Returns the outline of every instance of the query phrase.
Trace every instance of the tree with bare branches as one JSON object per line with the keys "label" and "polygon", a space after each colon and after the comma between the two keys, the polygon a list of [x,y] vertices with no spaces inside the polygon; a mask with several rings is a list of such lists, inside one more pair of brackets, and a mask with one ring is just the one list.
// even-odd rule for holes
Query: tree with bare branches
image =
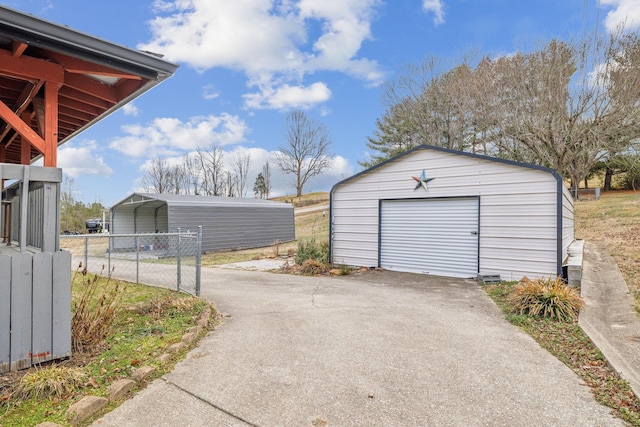
{"label": "tree with bare branches", "polygon": [[286,174],[294,176],[293,184],[296,190],[297,197],[301,197],[303,188],[310,178],[323,173],[331,164],[331,158],[330,149],[331,141],[328,130],[324,124],[309,119],[303,111],[293,111],[286,117],[286,144],[280,146],[273,156],[274,161],[279,168]]}
{"label": "tree with bare branches", "polygon": [[233,156],[231,167],[236,185],[236,189],[235,187],[237,197],[242,197],[246,196],[246,188],[249,170],[250,169],[251,157],[249,153],[245,152],[237,151]]}

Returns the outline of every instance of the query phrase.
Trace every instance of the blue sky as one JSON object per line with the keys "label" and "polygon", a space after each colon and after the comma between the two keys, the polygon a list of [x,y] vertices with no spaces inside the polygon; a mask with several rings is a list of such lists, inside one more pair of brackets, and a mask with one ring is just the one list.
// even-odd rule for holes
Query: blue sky
{"label": "blue sky", "polygon": [[[366,142],[386,108],[381,101],[385,81],[397,78],[404,65],[418,63],[431,56],[450,60],[471,51],[490,56],[508,55],[550,38],[578,37],[585,29],[607,32],[624,22],[628,28],[637,29],[640,25],[640,1],[636,0],[206,0],[91,0],[8,0],[4,5],[127,47],[160,53],[180,66],[174,76],[62,146],[57,160],[65,175],[74,179],[78,199],[88,203],[97,201],[109,206],[141,188],[141,180],[150,161],[157,157],[178,163],[183,155],[214,143],[225,151],[228,162],[237,151],[250,153],[251,165],[247,194],[251,198],[254,178],[278,146],[284,144],[285,116],[293,109],[303,109],[310,118],[325,123],[332,138],[333,165],[324,175],[311,179],[304,192],[329,190],[333,184],[359,171],[358,161],[367,158]],[[272,196],[296,193],[288,177],[281,175],[272,163],[274,174]]]}

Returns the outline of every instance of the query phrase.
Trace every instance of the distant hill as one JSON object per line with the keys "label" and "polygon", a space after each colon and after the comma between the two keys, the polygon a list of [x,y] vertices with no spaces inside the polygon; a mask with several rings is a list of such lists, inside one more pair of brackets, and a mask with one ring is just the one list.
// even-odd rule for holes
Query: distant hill
{"label": "distant hill", "polygon": [[320,205],[329,203],[329,192],[315,192],[311,193],[304,194],[299,198],[294,195],[282,196],[280,197],[270,198],[270,200],[289,203],[293,204],[294,207],[303,207],[316,205]]}

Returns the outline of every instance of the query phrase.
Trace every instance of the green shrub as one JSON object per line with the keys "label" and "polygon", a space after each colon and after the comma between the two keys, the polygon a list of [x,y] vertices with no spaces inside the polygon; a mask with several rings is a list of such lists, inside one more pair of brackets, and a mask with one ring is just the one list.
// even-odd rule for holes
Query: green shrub
{"label": "green shrub", "polygon": [[295,259],[296,264],[301,265],[307,260],[311,259],[319,262],[325,264],[328,262],[328,242],[323,242],[319,243],[313,238],[305,239],[298,242],[298,247]]}
{"label": "green shrub", "polygon": [[578,293],[577,289],[567,286],[560,277],[553,279],[539,279],[531,280],[524,277],[513,289],[507,297],[507,302],[513,306],[513,311],[521,315],[527,315],[535,317],[544,317],[566,322],[572,322],[577,320],[580,309],[583,305],[583,301]]}

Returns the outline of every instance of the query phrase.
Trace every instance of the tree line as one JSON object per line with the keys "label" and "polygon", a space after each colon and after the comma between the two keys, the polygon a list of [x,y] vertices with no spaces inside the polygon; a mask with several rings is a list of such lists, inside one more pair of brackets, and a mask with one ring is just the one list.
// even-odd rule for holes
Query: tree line
{"label": "tree line", "polygon": [[[153,193],[189,194],[208,196],[246,197],[248,190],[248,178],[251,167],[251,158],[249,153],[235,152],[228,163],[224,161],[225,151],[213,144],[207,148],[198,148],[195,152],[184,155],[181,163],[171,165],[166,159],[156,158],[152,160],[142,181],[144,192]],[[331,138],[325,125],[308,118],[303,111],[292,111],[286,116],[285,135],[286,142],[278,147],[271,157],[276,167],[286,175],[292,176],[291,184],[295,188],[297,196],[301,196],[304,186],[311,178],[324,172],[331,164]],[[253,187],[255,197],[268,198],[272,190],[272,173],[270,162],[266,161],[256,178]]]}
{"label": "tree line", "polygon": [[575,196],[579,184],[598,168],[605,169],[608,185],[613,173],[640,169],[639,145],[640,129],[640,42],[637,33],[625,33],[621,30],[607,36],[593,34],[576,41],[551,40],[528,53],[521,52],[496,58],[466,56],[455,60],[449,65],[441,59],[430,58],[418,64],[406,67],[395,80],[386,83],[383,95],[386,112],[376,122],[376,130],[366,143],[372,154],[359,164],[370,167],[420,144],[432,145],[550,167],[569,180]]}

